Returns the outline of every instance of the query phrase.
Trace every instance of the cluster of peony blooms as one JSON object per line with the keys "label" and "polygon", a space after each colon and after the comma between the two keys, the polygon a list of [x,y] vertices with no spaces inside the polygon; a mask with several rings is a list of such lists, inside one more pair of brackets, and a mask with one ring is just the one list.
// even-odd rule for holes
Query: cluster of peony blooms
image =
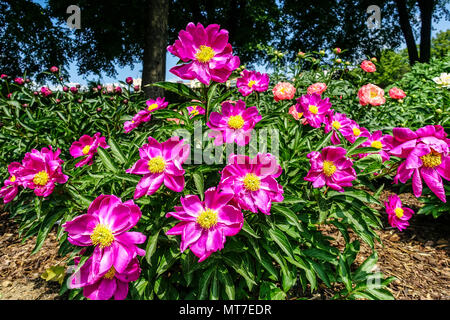
{"label": "cluster of peony blooms", "polygon": [[[332,131],[331,142],[336,145],[341,143],[338,132],[352,144],[360,137],[368,138],[357,148],[370,147],[378,149],[383,162],[389,160],[391,155],[405,160],[398,167],[394,182],[404,183],[412,177],[413,190],[416,197],[420,197],[422,193],[422,178],[430,189],[441,201],[446,202],[445,192],[442,179],[450,180],[450,140],[441,125],[429,125],[414,131],[408,128],[393,128],[393,135],[385,135],[379,130],[371,133],[365,128],[359,126],[356,122],[345,115],[334,111],[328,98],[322,99],[318,93],[304,95],[298,99],[294,110],[288,111],[298,120],[302,115],[305,120],[303,124],[308,124],[315,128],[320,128],[324,124],[325,133]],[[345,187],[352,186],[352,181],[356,179],[356,173],[352,166],[354,161],[346,156],[346,150],[341,147],[329,146],[319,151],[313,151],[306,156],[310,159],[311,168],[304,180],[312,182],[312,187],[319,188],[326,186],[343,193]],[[387,209],[390,224],[402,230],[408,225],[407,220],[412,216],[412,209],[402,209],[400,200],[396,198],[394,202],[390,200]],[[367,157],[366,152],[355,155],[360,158]],[[396,92],[400,97],[404,97],[400,91]]]}
{"label": "cluster of peony blooms", "polygon": [[61,152],[60,149],[53,151],[51,146],[48,148],[44,147],[39,151],[33,148],[31,152],[26,153],[21,163],[17,162],[13,162],[8,166],[8,170],[10,177],[4,182],[4,186],[0,190],[0,198],[3,198],[4,203],[8,203],[16,197],[19,191],[19,186],[34,190],[35,196],[47,197],[52,193],[55,187],[55,183],[63,184],[67,182],[68,176],[63,174],[62,169],[63,160],[59,158]]}
{"label": "cluster of peony blooms", "polygon": [[128,133],[139,126],[141,123],[147,122],[151,120],[151,115],[154,111],[168,107],[168,102],[165,101],[165,98],[158,97],[156,100],[151,99],[145,102],[147,106],[145,109],[141,110],[136,114],[133,117],[131,121],[126,121],[124,124],[124,129],[125,133]]}
{"label": "cluster of peony blooms", "polygon": [[242,228],[244,221],[242,210],[248,210],[254,213],[261,212],[269,216],[271,208],[271,202],[283,202],[283,187],[275,180],[282,173],[282,169],[273,155],[259,153],[253,158],[243,155],[232,154],[228,160],[228,165],[223,169],[218,187],[213,187],[207,190],[204,195],[204,201],[200,200],[197,195],[190,195],[181,198],[181,206],[175,206],[175,212],[170,212],[165,216],[175,218],[181,221],[165,233],[169,235],[181,235],[180,251],[184,251],[188,248],[199,258],[199,262],[203,261],[214,252],[222,249],[227,237],[236,235]]}
{"label": "cluster of peony blooms", "polygon": [[86,214],[80,215],[62,225],[63,229],[68,233],[68,241],[74,245],[84,247],[94,246],[93,254],[80,266],[81,257],[76,259],[77,271],[69,278],[70,288],[83,288],[84,297],[94,300],[107,300],[113,297],[117,300],[122,300],[126,298],[128,291],[128,283],[137,280],[140,274],[139,262],[136,256],[144,256],[146,251],[136,246],[145,242],[146,236],[139,232],[128,231],[137,224],[142,214],[140,208],[131,200],[124,202],[115,195],[100,195],[90,205]]}

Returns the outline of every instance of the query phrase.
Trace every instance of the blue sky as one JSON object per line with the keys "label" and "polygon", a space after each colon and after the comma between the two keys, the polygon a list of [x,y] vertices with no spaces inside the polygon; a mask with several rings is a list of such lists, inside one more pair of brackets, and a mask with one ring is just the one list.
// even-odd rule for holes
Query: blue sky
{"label": "blue sky", "polygon": [[[141,78],[142,64],[138,63],[131,67],[117,68],[117,76],[111,77],[103,76],[100,80],[101,83],[112,83],[116,82],[120,80],[124,81],[126,77],[130,76],[134,78]],[[97,76],[90,76],[85,78],[78,75],[75,61],[69,65],[70,82],[75,83],[86,84],[90,80],[96,80],[100,78]],[[178,58],[167,52],[166,59],[166,80],[181,80],[169,72],[170,68],[176,65]],[[432,38],[440,31],[450,29],[450,21],[442,19],[437,23],[433,23],[433,28],[436,28],[432,33]],[[45,6],[47,0],[35,0],[33,1]],[[258,71],[265,71],[264,66],[260,66],[255,69]],[[450,4],[448,4],[446,8],[450,9]],[[406,47],[404,44],[402,47]]]}

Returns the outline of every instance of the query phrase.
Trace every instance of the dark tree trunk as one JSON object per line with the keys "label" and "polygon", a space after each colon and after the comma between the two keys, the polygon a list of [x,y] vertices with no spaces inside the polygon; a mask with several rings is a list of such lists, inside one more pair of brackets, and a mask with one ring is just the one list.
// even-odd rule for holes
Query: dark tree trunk
{"label": "dark tree trunk", "polygon": [[420,62],[429,62],[430,56],[431,37],[432,15],[435,2],[434,0],[419,0],[418,3],[420,9],[421,23],[421,29],[420,52]]}
{"label": "dark tree trunk", "polygon": [[156,82],[165,80],[166,50],[168,35],[168,18],[169,0],[147,0],[146,3],[147,20],[145,24],[144,47],[143,61],[142,82],[143,89],[147,97],[154,99],[159,96],[163,96],[163,90],[159,88],[151,86],[145,87],[145,85]]}
{"label": "dark tree trunk", "polygon": [[406,0],[396,0],[396,4],[399,16],[400,24],[406,42],[409,58],[410,64],[412,65],[419,60],[419,58],[412,29],[409,20],[408,13],[406,5]]}

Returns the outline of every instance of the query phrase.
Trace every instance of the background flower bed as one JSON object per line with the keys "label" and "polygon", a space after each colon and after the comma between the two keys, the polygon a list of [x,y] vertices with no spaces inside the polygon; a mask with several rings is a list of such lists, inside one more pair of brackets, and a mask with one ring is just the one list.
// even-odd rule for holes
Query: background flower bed
{"label": "background flower bed", "polygon": [[[328,146],[330,135],[299,123],[287,112],[293,103],[292,96],[275,104],[271,94],[256,94],[244,99],[248,107],[256,105],[263,116],[257,127],[278,128],[283,138],[280,142],[280,163],[284,172],[278,181],[284,188],[284,202],[272,206],[272,216],[247,215],[243,230],[234,238],[228,238],[223,250],[214,254],[203,263],[198,265],[190,252],[179,253],[177,239],[163,234],[174,224],[163,217],[180,202],[168,189],[162,188],[157,195],[136,200],[144,215],[137,229],[148,236],[145,259],[141,260],[143,271],[138,281],[131,284],[129,297],[170,299],[185,298],[246,298],[281,299],[291,295],[298,286],[314,291],[322,284],[336,289],[335,283],[343,285],[335,298],[391,298],[384,286],[394,279],[386,279],[379,289],[365,287],[369,277],[385,278],[382,274],[370,272],[376,261],[376,254],[371,255],[366,264],[355,272],[354,261],[360,248],[360,241],[350,238],[346,232],[349,227],[372,248],[378,236],[374,230],[381,227],[380,214],[366,204],[381,204],[377,198],[385,185],[392,182],[389,177],[374,181],[366,175],[389,167],[372,156],[358,163],[358,168],[366,170],[354,189],[341,194],[310,189],[303,179],[309,168],[306,153]],[[65,173],[70,175],[68,184],[57,185],[51,203],[33,196],[29,190],[23,191],[13,206],[7,204],[7,210],[20,222],[22,235],[26,238],[37,234],[37,252],[55,222],[68,221],[86,211],[88,205],[100,194],[119,194],[124,201],[132,197],[139,179],[124,173],[137,159],[138,148],[151,136],[160,142],[169,138],[173,130],[182,127],[193,131],[193,120],[189,117],[187,106],[198,105],[197,98],[208,111],[218,110],[225,99],[239,99],[241,95],[218,83],[197,92],[182,85],[164,83],[158,84],[183,98],[167,97],[171,104],[165,109],[155,111],[151,120],[125,136],[122,124],[146,105],[143,96],[132,92],[129,84],[123,83],[123,88],[107,95],[101,87],[86,94],[74,88],[67,92],[34,94],[19,81],[15,83],[3,82],[2,154],[3,168],[33,148],[52,145],[61,149]],[[357,100],[357,90],[372,77],[357,68],[348,71],[342,61],[320,63],[321,53],[312,53],[300,59],[291,70],[284,68],[289,64],[275,58],[274,63],[279,67],[271,77],[273,84],[292,74],[297,97],[303,95],[310,84],[323,81],[328,85],[325,95],[330,97],[333,107],[372,131],[389,130],[396,126],[406,126],[416,129],[427,124],[442,124],[448,132],[448,93],[431,79],[448,69],[448,59],[433,62],[438,68],[417,65],[429,73],[420,89],[415,87],[417,78],[401,87],[408,93],[403,103],[392,100],[382,107],[361,107]],[[74,168],[77,160],[71,159],[68,150],[73,141],[87,133],[91,135],[101,131],[112,149],[107,152],[100,149],[92,167]],[[182,193],[202,195],[207,188],[216,185],[221,165],[187,165],[186,170],[186,187]],[[345,248],[337,248],[321,230],[322,224],[332,224],[338,227],[346,240]],[[60,254],[79,254],[66,240],[66,233],[59,228]],[[437,217],[442,206],[432,194],[428,199],[430,211]],[[73,290],[69,298],[81,298],[81,291]],[[428,110],[419,109],[426,103],[431,104]],[[423,76],[424,71],[419,70],[413,77]],[[300,64],[313,71],[299,70]],[[354,150],[363,141],[359,140],[350,150]],[[203,116],[197,116],[200,121],[207,122]],[[435,114],[428,113],[434,106]],[[371,190],[375,197],[364,191]],[[178,119],[178,123],[167,118]]]}

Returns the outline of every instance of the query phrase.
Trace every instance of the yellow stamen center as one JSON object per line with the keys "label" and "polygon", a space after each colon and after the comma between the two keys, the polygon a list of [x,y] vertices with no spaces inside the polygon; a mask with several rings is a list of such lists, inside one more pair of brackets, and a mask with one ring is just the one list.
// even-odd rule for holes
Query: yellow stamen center
{"label": "yellow stamen center", "polygon": [[377,140],[378,141],[372,141],[371,146],[372,147],[379,149],[383,148],[382,147],[382,143],[381,142]]}
{"label": "yellow stamen center", "polygon": [[205,210],[201,212],[201,214],[197,217],[196,222],[204,229],[209,229],[217,224],[218,220],[218,213],[214,210],[208,208],[208,209]]}
{"label": "yellow stamen center", "polygon": [[396,215],[398,218],[402,218],[404,214],[404,210],[401,208],[396,208],[394,211]]}
{"label": "yellow stamen center", "polygon": [[229,120],[228,121],[228,126],[233,129],[238,129],[242,128],[244,124],[244,120],[241,115],[237,115],[235,116],[230,116]]}
{"label": "yellow stamen center", "polygon": [[308,108],[311,113],[316,114],[318,113],[318,107],[314,105],[309,105],[309,106]]}
{"label": "yellow stamen center", "polygon": [[256,82],[257,81],[252,80],[248,82],[248,87],[252,88],[253,86]]}
{"label": "yellow stamen center", "polygon": [[82,152],[85,156],[86,155],[89,153],[91,145],[90,147],[90,145],[86,145],[82,150]]}
{"label": "yellow stamen center", "polygon": [[152,173],[162,173],[165,169],[166,164],[164,160],[161,156],[157,156],[149,160],[148,164],[149,170]]}
{"label": "yellow stamen center", "polygon": [[336,167],[333,163],[332,161],[325,160],[323,163],[323,170],[324,174],[328,177],[330,177],[335,173],[337,168]]}
{"label": "yellow stamen center", "polygon": [[115,240],[114,236],[112,232],[108,226],[102,224],[98,224],[94,229],[93,232],[90,237],[92,242],[94,246],[100,245],[101,248],[109,247],[113,242]]}
{"label": "yellow stamen center", "polygon": [[334,121],[333,120],[332,125],[336,130],[338,130],[342,127],[341,126],[340,122],[336,121]]}
{"label": "yellow stamen center", "polygon": [[284,94],[286,89],[287,88],[283,87],[279,89],[279,92],[282,94]]}
{"label": "yellow stamen center", "polygon": [[44,186],[46,185],[49,179],[49,177],[46,171],[41,171],[35,175],[33,179],[33,182],[35,185]]}
{"label": "yellow stamen center", "polygon": [[197,106],[193,106],[193,107],[190,113],[191,115],[195,116],[199,114],[199,111],[197,110]]}
{"label": "yellow stamen center", "polygon": [[10,178],[10,182],[15,182],[16,180],[16,176],[12,175]]}
{"label": "yellow stamen center", "polygon": [[259,177],[252,173],[247,173],[243,180],[243,183],[246,190],[252,191],[256,191],[260,189],[260,181]]}
{"label": "yellow stamen center", "polygon": [[196,54],[195,53],[195,57],[199,62],[204,63],[206,63],[210,61],[215,55],[215,51],[210,47],[209,46],[201,45]]}
{"label": "yellow stamen center", "polygon": [[420,157],[424,165],[422,166],[432,168],[441,165],[442,161],[442,155],[434,150],[433,150],[428,154]]}
{"label": "yellow stamen center", "polygon": [[377,91],[372,91],[374,90],[370,91],[370,98],[372,99],[377,97],[378,95]]}
{"label": "yellow stamen center", "polygon": [[134,124],[136,122],[133,120],[130,122]]}
{"label": "yellow stamen center", "polygon": [[110,280],[114,278],[116,271],[113,265],[108,272],[104,275],[104,278]]}
{"label": "yellow stamen center", "polygon": [[355,136],[359,136],[361,133],[360,129],[358,128],[353,128],[353,133]]}
{"label": "yellow stamen center", "polygon": [[157,108],[158,106],[158,104],[154,103],[149,106],[148,107],[148,111],[151,111]]}

